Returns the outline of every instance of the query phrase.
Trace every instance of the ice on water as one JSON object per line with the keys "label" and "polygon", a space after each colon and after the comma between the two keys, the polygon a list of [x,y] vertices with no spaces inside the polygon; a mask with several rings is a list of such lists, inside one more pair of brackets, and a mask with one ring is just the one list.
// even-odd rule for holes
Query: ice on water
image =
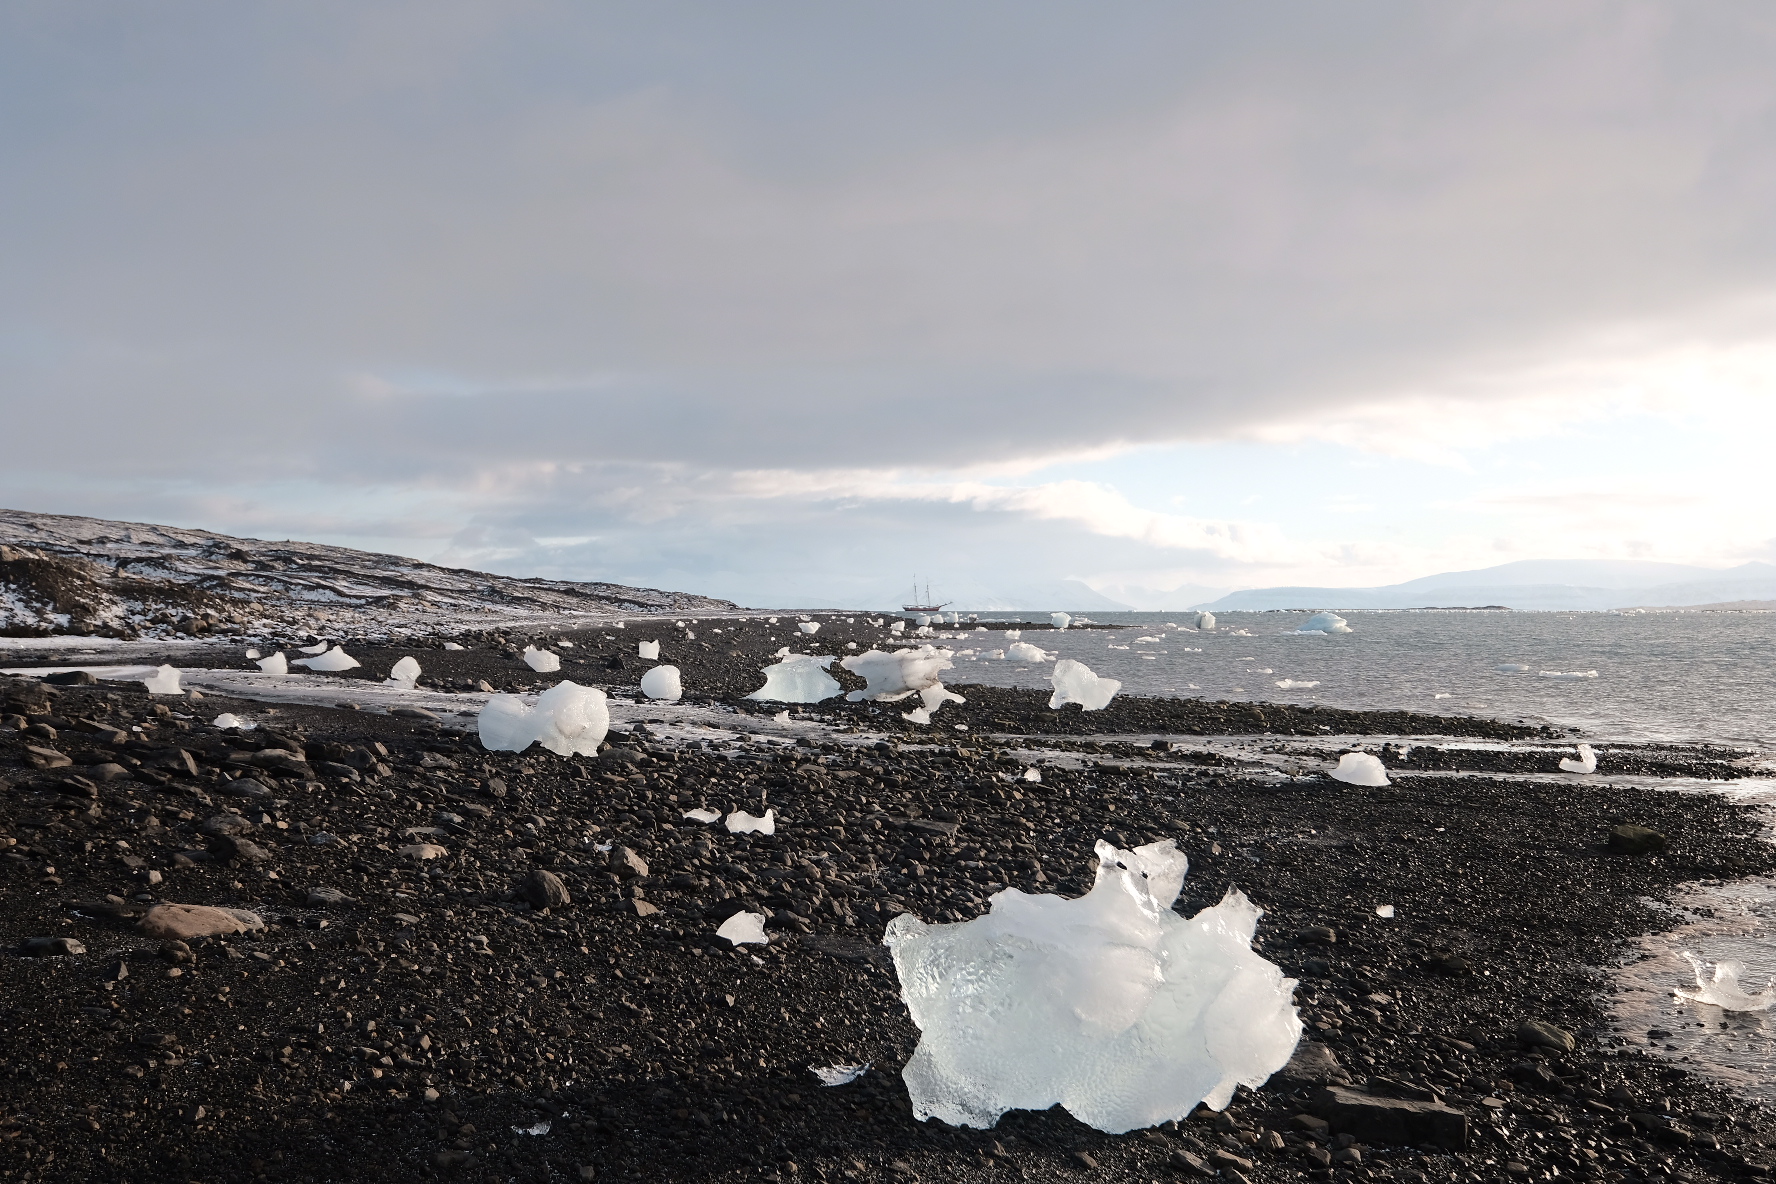
{"label": "ice on water", "polygon": [[1211,612],[1201,612],[1196,615],[1195,626],[1200,631],[1213,631],[1216,626],[1216,618]]}
{"label": "ice on water", "polygon": [[922,1039],[903,1073],[917,1118],[989,1128],[1009,1109],[1043,1110],[1059,1102],[1081,1122],[1117,1134],[1183,1117],[1199,1102],[1223,1109],[1241,1083],[1255,1088],[1289,1060],[1303,1028],[1290,998],[1296,983],[1250,948],[1260,910],[1236,890],[1188,920],[1172,911],[1188,862],[1169,840],[1125,851],[1099,841],[1096,885],[1077,900],[1007,888],[993,896],[989,913],[958,925],[928,925],[905,913],[890,924],[884,942],[891,947],[903,995]]}
{"label": "ice on water", "polygon": [[1072,659],[1058,661],[1048,679],[1055,688],[1048,705],[1053,709],[1058,709],[1069,703],[1078,703],[1086,712],[1104,709],[1121,687],[1121,681],[1099,676],[1083,663]]}
{"label": "ice on water", "polygon": [[1583,774],[1594,774],[1597,767],[1596,754],[1589,744],[1581,743],[1577,745],[1577,759],[1563,758],[1559,763],[1560,770],[1564,772]]}
{"label": "ice on water", "polygon": [[679,669],[672,665],[661,665],[649,669],[640,679],[640,691],[650,699],[662,701],[679,701],[683,694],[682,682]]}
{"label": "ice on water", "polygon": [[1050,615],[1050,622],[1053,627],[1057,629],[1066,629],[1071,623],[1073,618],[1068,614],[1064,612],[1057,612]]}
{"label": "ice on water", "polygon": [[1353,785],[1378,787],[1390,785],[1385,767],[1379,758],[1367,753],[1351,752],[1342,755],[1338,765],[1329,773],[1333,779]]}
{"label": "ice on water", "polygon": [[1031,643],[1019,641],[1007,647],[1005,651],[1006,659],[1015,662],[1034,663],[1047,661],[1053,659],[1054,655]]}
{"label": "ice on water", "polygon": [[1313,614],[1296,632],[1303,634],[1316,633],[1328,635],[1353,632],[1345,619],[1329,611],[1321,611]]}
{"label": "ice on water", "polygon": [[484,747],[493,751],[522,751],[535,742],[560,756],[578,755],[595,756],[610,726],[608,704],[604,691],[564,681],[538,696],[533,706],[517,695],[495,694],[484,706],[478,716],[478,731]]}
{"label": "ice on water", "polygon": [[1676,996],[1690,1001],[1713,1005],[1728,1011],[1747,1012],[1766,1011],[1776,1006],[1776,979],[1758,994],[1749,994],[1740,983],[1746,969],[1743,964],[1735,960],[1721,960],[1710,971],[1704,961],[1690,951],[1681,951],[1681,956],[1690,963],[1695,973],[1696,985],[1694,989],[1679,987],[1673,992]]}
{"label": "ice on water", "polygon": [[760,670],[767,678],[764,686],[746,697],[754,700],[806,704],[821,702],[840,693],[841,686],[828,672],[835,657],[800,654],[784,654],[778,663]]}

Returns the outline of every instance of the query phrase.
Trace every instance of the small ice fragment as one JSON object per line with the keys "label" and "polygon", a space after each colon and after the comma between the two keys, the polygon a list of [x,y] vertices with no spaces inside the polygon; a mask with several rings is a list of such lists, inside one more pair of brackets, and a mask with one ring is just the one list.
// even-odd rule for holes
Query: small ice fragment
{"label": "small ice fragment", "polygon": [[817,633],[821,627],[818,622],[798,622],[798,628],[802,633],[810,635]]}
{"label": "small ice fragment", "polygon": [[465,648],[458,643],[447,641],[442,644],[442,649],[448,651],[461,651]]}
{"label": "small ice fragment", "polygon": [[540,650],[533,646],[526,646],[521,656],[526,665],[538,673],[551,673],[560,671],[560,660],[558,655],[546,650]]}
{"label": "small ice fragment", "polygon": [[823,1086],[832,1087],[848,1084],[858,1079],[872,1066],[873,1062],[869,1063],[820,1067],[811,1067],[811,1072],[819,1079]]}
{"label": "small ice fragment", "polygon": [[719,820],[722,816],[719,812],[703,808],[696,808],[682,812],[682,817],[704,824],[711,823]]}
{"label": "small ice fragment", "polygon": [[510,1128],[515,1134],[531,1136],[539,1136],[549,1134],[552,1125],[550,1121],[544,1120],[527,1127],[514,1126]]}
{"label": "small ice fragment", "polygon": [[929,615],[920,613],[913,616],[913,622],[916,627],[926,627],[930,625],[932,619]]}
{"label": "small ice fragment", "polygon": [[902,714],[902,718],[917,725],[929,725],[931,721],[930,710],[922,706]]}
{"label": "small ice fragment", "polygon": [[1195,626],[1198,631],[1213,631],[1216,627],[1216,619],[1212,613],[1206,612],[1201,612],[1196,615]]}
{"label": "small ice fragment", "polygon": [[274,675],[286,675],[289,671],[289,663],[283,651],[278,651],[269,657],[261,659],[256,663],[262,672]]}
{"label": "small ice fragment", "polygon": [[1301,689],[1310,689],[1320,685],[1319,681],[1299,681],[1291,679],[1284,679],[1276,682],[1276,686],[1284,690]]}
{"label": "small ice fragment", "polygon": [[1386,919],[1392,919],[1396,916],[1395,906],[1389,904],[1377,905],[1374,912],[1379,918]]}
{"label": "small ice fragment", "polygon": [[250,648],[245,652],[245,657],[250,660],[258,660],[261,656],[260,651],[256,648]]}
{"label": "small ice fragment", "polygon": [[610,628],[621,629],[626,629],[626,622],[618,621],[611,625]]}
{"label": "small ice fragment", "polygon": [[318,655],[327,651],[330,645],[325,641],[321,641],[312,646],[300,648],[300,652],[311,655]]}
{"label": "small ice fragment", "polygon": [[896,620],[889,624],[889,633],[897,635],[904,633],[906,622],[903,620]]}
{"label": "small ice fragment", "polygon": [[1301,633],[1320,633],[1328,635],[1348,633],[1352,631],[1345,619],[1329,611],[1315,612],[1296,632]]}
{"label": "small ice fragment", "polygon": [[496,694],[484,706],[478,716],[478,731],[483,746],[491,751],[522,751],[537,742],[556,754],[595,756],[609,728],[608,702],[603,690],[583,687],[565,680],[538,696],[533,707],[517,695]]}
{"label": "small ice fragment", "polygon": [[1597,767],[1597,759],[1594,750],[1587,743],[1577,744],[1577,759],[1563,758],[1559,763],[1559,769],[1564,772],[1580,774],[1594,774]]}
{"label": "small ice fragment", "polygon": [[1083,663],[1072,659],[1064,659],[1056,664],[1048,679],[1055,688],[1048,705],[1052,709],[1058,709],[1069,703],[1078,703],[1086,712],[1104,709],[1121,687],[1121,681],[1098,676]]}
{"label": "small ice fragment", "polygon": [[419,663],[412,656],[405,656],[393,665],[387,684],[411,690],[415,689],[421,670]]}
{"label": "small ice fragment", "polygon": [[735,811],[727,815],[725,826],[730,833],[755,833],[770,835],[775,834],[775,820],[774,809],[768,809],[763,817],[757,817],[742,811]]}
{"label": "small ice fragment", "polygon": [[734,947],[743,944],[767,944],[770,940],[764,931],[765,917],[761,914],[743,911],[735,913],[722,923],[716,932],[716,936],[728,940]]}
{"label": "small ice fragment", "polygon": [[1686,1000],[1717,1006],[1727,1011],[1742,1012],[1767,1011],[1776,1005],[1776,979],[1757,995],[1749,994],[1739,983],[1747,968],[1737,960],[1723,960],[1715,964],[1711,975],[1704,961],[1690,951],[1681,951],[1681,956],[1689,962],[1695,973],[1696,989],[1676,988],[1673,994]]}
{"label": "small ice fragment", "polygon": [[257,726],[252,722],[243,720],[232,713],[223,713],[214,719],[213,726],[222,729],[235,729],[243,731],[251,730]]}
{"label": "small ice fragment", "polygon": [[312,671],[323,672],[338,672],[359,667],[359,662],[348,654],[340,647],[336,646],[319,656],[298,660],[290,664],[306,666]]}
{"label": "small ice fragment", "polygon": [[660,643],[656,641],[644,641],[638,643],[637,649],[639,658],[646,660],[658,660],[660,656]]}
{"label": "small ice fragment", "polygon": [[1033,783],[1042,783],[1042,775],[1040,770],[1034,767],[1031,767],[1026,769],[1022,776],[1022,780]]}
{"label": "small ice fragment", "polygon": [[1071,616],[1064,612],[1058,612],[1050,614],[1050,623],[1053,628],[1062,630],[1066,629],[1072,620]]}
{"label": "small ice fragment", "polygon": [[678,667],[670,665],[661,665],[649,669],[640,679],[640,688],[643,694],[651,699],[663,701],[679,701],[683,694],[682,682]]}
{"label": "small ice fragment", "polygon": [[1451,698],[1453,694],[1449,693],[1434,693],[1432,698],[1437,700]]}
{"label": "small ice fragment", "polygon": [[150,695],[175,695],[181,693],[179,672],[170,665],[161,665],[152,676],[140,680]]}
{"label": "small ice fragment", "polygon": [[775,722],[786,724],[791,722],[790,712],[786,709],[777,713],[772,717]]}
{"label": "small ice fragment", "polygon": [[1033,644],[1020,641],[1008,646],[1005,652],[1007,660],[1018,662],[1031,663],[1046,662],[1053,658],[1054,654],[1045,651]]}
{"label": "small ice fragment", "polygon": [[1021,638],[1021,630],[1006,630],[1003,635],[1008,640],[1014,641]]}
{"label": "small ice fragment", "polygon": [[1342,755],[1338,765],[1330,774],[1333,779],[1353,785],[1378,787],[1389,785],[1384,765],[1378,758],[1370,754],[1358,752],[1350,752]]}
{"label": "small ice fragment", "polygon": [[835,658],[831,657],[788,653],[786,646],[778,655],[780,662],[760,670],[766,677],[765,685],[746,697],[755,700],[805,704],[821,702],[840,693],[840,684],[827,672]]}
{"label": "small ice fragment", "polygon": [[557,644],[559,648],[575,648],[575,643],[564,638],[559,640]]}
{"label": "small ice fragment", "polygon": [[1554,671],[1538,671],[1538,676],[1544,678],[1567,680],[1578,680],[1595,679],[1599,676],[1596,670],[1564,672]]}
{"label": "small ice fragment", "polygon": [[1502,673],[1525,673],[1529,671],[1530,667],[1524,664],[1502,663],[1495,667],[1496,671]]}

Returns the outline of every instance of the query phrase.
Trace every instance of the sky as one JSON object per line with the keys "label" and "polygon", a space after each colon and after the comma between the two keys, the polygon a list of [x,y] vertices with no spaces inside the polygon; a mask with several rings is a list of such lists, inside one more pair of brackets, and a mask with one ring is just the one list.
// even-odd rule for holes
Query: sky
{"label": "sky", "polygon": [[1223,3],[634,2],[119,3],[17,0],[0,16],[0,505],[356,546],[510,574],[613,580],[772,605],[887,604],[928,580],[937,597],[1049,604],[1086,584],[1113,597],[1292,584],[1366,586],[1526,559],[1646,559],[1721,567],[1776,558],[1776,506],[1766,476],[1776,413],[1776,8],[1749,0]]}

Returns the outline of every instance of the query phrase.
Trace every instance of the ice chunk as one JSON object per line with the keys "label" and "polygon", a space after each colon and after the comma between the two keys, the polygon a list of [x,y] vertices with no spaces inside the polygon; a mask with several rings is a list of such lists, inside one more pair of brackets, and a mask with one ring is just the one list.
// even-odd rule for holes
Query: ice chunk
{"label": "ice chunk", "polygon": [[458,643],[447,641],[442,644],[442,649],[448,651],[461,651],[465,648]]}
{"label": "ice chunk", "polygon": [[805,634],[812,635],[818,632],[821,626],[818,622],[798,622],[798,629]]}
{"label": "ice chunk", "polygon": [[543,1120],[526,1127],[515,1126],[511,1127],[512,1133],[530,1136],[540,1136],[548,1134],[552,1128],[552,1123],[547,1120]]}
{"label": "ice chunk", "polygon": [[840,693],[840,684],[827,672],[835,657],[785,653],[777,664],[761,669],[766,679],[765,685],[746,697],[755,700],[805,704],[821,702]]}
{"label": "ice chunk", "polygon": [[1353,631],[1344,619],[1329,611],[1315,612],[1296,632],[1304,634],[1308,633],[1335,634],[1349,633]]}
{"label": "ice chunk", "polygon": [[838,1065],[822,1067],[811,1067],[811,1072],[819,1079],[823,1086],[834,1087],[848,1084],[858,1079],[872,1066],[873,1062],[860,1064]]}
{"label": "ice chunk", "polygon": [[245,652],[245,657],[250,660],[258,660],[261,656],[260,651],[256,648],[250,648]]}
{"label": "ice chunk", "polygon": [[323,672],[338,672],[359,667],[360,663],[349,655],[341,647],[335,646],[326,652],[314,657],[297,660],[290,664],[306,666],[312,671]]}
{"label": "ice chunk", "polygon": [[929,615],[920,613],[913,616],[913,622],[916,627],[925,627],[931,625],[931,618]]}
{"label": "ice chunk", "polygon": [[1045,662],[1051,660],[1055,656],[1033,644],[1020,641],[1008,646],[1005,652],[1008,661],[1031,663]]}
{"label": "ice chunk", "polygon": [[742,811],[736,811],[729,814],[726,819],[725,826],[730,833],[755,833],[770,835],[775,834],[775,822],[774,809],[768,809],[763,817],[757,817]]}
{"label": "ice chunk", "polygon": [[1083,663],[1072,659],[1064,659],[1057,663],[1048,679],[1055,688],[1049,703],[1049,708],[1058,709],[1069,703],[1078,703],[1086,712],[1104,709],[1121,687],[1121,681],[1098,676]]}
{"label": "ice chunk", "polygon": [[250,721],[243,720],[232,713],[224,713],[217,716],[213,721],[213,726],[222,729],[234,729],[245,731],[254,729],[257,725]]}
{"label": "ice chunk", "polygon": [[1370,754],[1358,752],[1350,752],[1342,755],[1338,765],[1330,774],[1333,779],[1353,785],[1377,787],[1389,785],[1385,767],[1378,758]]}
{"label": "ice chunk", "polygon": [[1587,743],[1579,743],[1577,747],[1577,759],[1563,758],[1559,763],[1560,770],[1564,772],[1583,774],[1594,774],[1597,767],[1597,759],[1594,750]]}
{"label": "ice chunk", "polygon": [[1212,613],[1204,611],[1197,614],[1195,620],[1195,626],[1198,631],[1213,631],[1216,627],[1216,618]]}
{"label": "ice chunk", "polygon": [[917,725],[929,725],[931,721],[931,714],[928,708],[921,706],[908,713],[902,713],[902,718]]}
{"label": "ice chunk", "polygon": [[1375,907],[1375,913],[1378,918],[1385,919],[1393,919],[1396,915],[1396,910],[1394,905],[1390,904],[1382,904]]}
{"label": "ice chunk", "polygon": [[1143,636],[1135,639],[1135,643],[1161,643],[1165,640],[1161,637],[1155,636]]}
{"label": "ice chunk", "polygon": [[1599,676],[1596,670],[1564,672],[1554,671],[1538,671],[1538,676],[1544,678],[1567,680],[1578,680],[1595,679]]}
{"label": "ice chunk", "polygon": [[1021,630],[1005,630],[1003,636],[1008,640],[1016,640],[1021,639]]}
{"label": "ice chunk", "polygon": [[1496,666],[1495,670],[1501,673],[1527,673],[1530,669],[1529,665],[1508,663],[1503,663]]}
{"label": "ice chunk", "polygon": [[534,742],[562,756],[577,755],[595,756],[609,728],[608,702],[603,690],[583,687],[565,680],[538,696],[533,707],[517,695],[499,694],[490,698],[478,715],[478,731],[484,747],[493,751],[522,751]]}
{"label": "ice chunk", "polygon": [[1071,616],[1064,612],[1058,612],[1050,614],[1050,622],[1052,627],[1058,629],[1066,629],[1072,620]]}
{"label": "ice chunk", "polygon": [[1033,783],[1038,783],[1042,782],[1042,775],[1039,769],[1031,767],[1026,769],[1022,776],[1022,780]]}
{"label": "ice chunk", "polygon": [[660,656],[660,643],[656,641],[644,641],[638,643],[637,649],[639,658],[646,660],[658,660]]}
{"label": "ice chunk", "polygon": [[640,679],[640,688],[643,694],[651,699],[665,701],[679,701],[682,697],[683,691],[679,668],[671,665],[661,665],[649,669]]}
{"label": "ice chunk", "polygon": [[925,646],[886,652],[874,649],[840,660],[841,667],[866,679],[867,688],[847,694],[847,701],[873,700],[892,703],[939,683],[941,672],[954,666],[951,651]]}
{"label": "ice chunk", "polygon": [[1695,973],[1696,989],[1678,988],[1673,993],[1680,998],[1719,1007],[1727,1011],[1744,1012],[1767,1011],[1776,1005],[1776,979],[1759,994],[1750,994],[1740,984],[1746,969],[1743,964],[1735,960],[1722,960],[1709,972],[1704,961],[1688,950],[1680,953],[1689,962]]}
{"label": "ice chunk", "polygon": [[256,664],[262,672],[275,675],[286,675],[289,671],[289,663],[283,651],[279,651],[267,658],[258,660]]}
{"label": "ice chunk", "polygon": [[314,645],[306,647],[301,647],[299,652],[311,655],[318,655],[326,652],[329,647],[329,642],[321,641]]}
{"label": "ice chunk", "polygon": [[179,672],[170,665],[160,665],[153,674],[140,680],[150,695],[175,695],[181,693]]}
{"label": "ice chunk", "polygon": [[421,668],[417,660],[407,655],[395,663],[386,684],[412,690],[416,688],[417,681],[421,673]]}
{"label": "ice chunk", "polygon": [[1289,1060],[1303,1028],[1289,997],[1296,984],[1250,948],[1260,911],[1236,890],[1188,920],[1171,911],[1188,865],[1170,840],[1124,852],[1099,840],[1096,885],[1077,900],[1005,889],[992,896],[990,913],[959,924],[929,926],[907,913],[895,919],[886,930],[902,992],[922,1039],[903,1072],[916,1118],[989,1128],[1009,1109],[1043,1110],[1059,1102],[1083,1123],[1115,1134],[1184,1117],[1200,1102],[1223,1109],[1241,1084],[1256,1088]]}
{"label": "ice chunk", "polygon": [[682,812],[683,818],[706,824],[719,820],[722,816],[719,812],[703,808],[697,808]]}
{"label": "ice chunk", "polygon": [[527,645],[521,656],[526,665],[537,673],[551,673],[560,671],[560,657],[552,652]]}
{"label": "ice chunk", "polygon": [[791,720],[790,712],[786,709],[777,713],[772,717],[774,721],[783,724],[788,724]]}
{"label": "ice chunk", "polygon": [[743,944],[767,944],[770,938],[764,932],[765,917],[761,914],[742,911],[735,913],[722,923],[716,932],[716,936],[728,940],[734,947]]}
{"label": "ice chunk", "polygon": [[906,625],[905,620],[897,620],[889,624],[889,633],[898,635],[903,633]]}
{"label": "ice chunk", "polygon": [[1300,689],[1310,689],[1320,685],[1319,681],[1299,681],[1291,679],[1284,679],[1276,682],[1278,688],[1287,690]]}

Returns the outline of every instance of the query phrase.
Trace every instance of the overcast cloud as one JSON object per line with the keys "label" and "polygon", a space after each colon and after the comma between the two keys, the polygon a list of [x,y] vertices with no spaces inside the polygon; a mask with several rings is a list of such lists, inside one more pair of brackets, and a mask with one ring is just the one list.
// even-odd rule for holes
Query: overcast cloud
{"label": "overcast cloud", "polygon": [[0,400],[4,505],[367,545],[514,572],[622,579],[771,603],[844,602],[920,575],[964,589],[1123,584],[1371,583],[1520,558],[1591,555],[1726,564],[1770,555],[1776,512],[1736,466],[1762,464],[1749,433],[1770,427],[1776,336],[1776,10],[1756,3],[1193,4],[429,3],[180,4],[16,3],[0,11]]}

